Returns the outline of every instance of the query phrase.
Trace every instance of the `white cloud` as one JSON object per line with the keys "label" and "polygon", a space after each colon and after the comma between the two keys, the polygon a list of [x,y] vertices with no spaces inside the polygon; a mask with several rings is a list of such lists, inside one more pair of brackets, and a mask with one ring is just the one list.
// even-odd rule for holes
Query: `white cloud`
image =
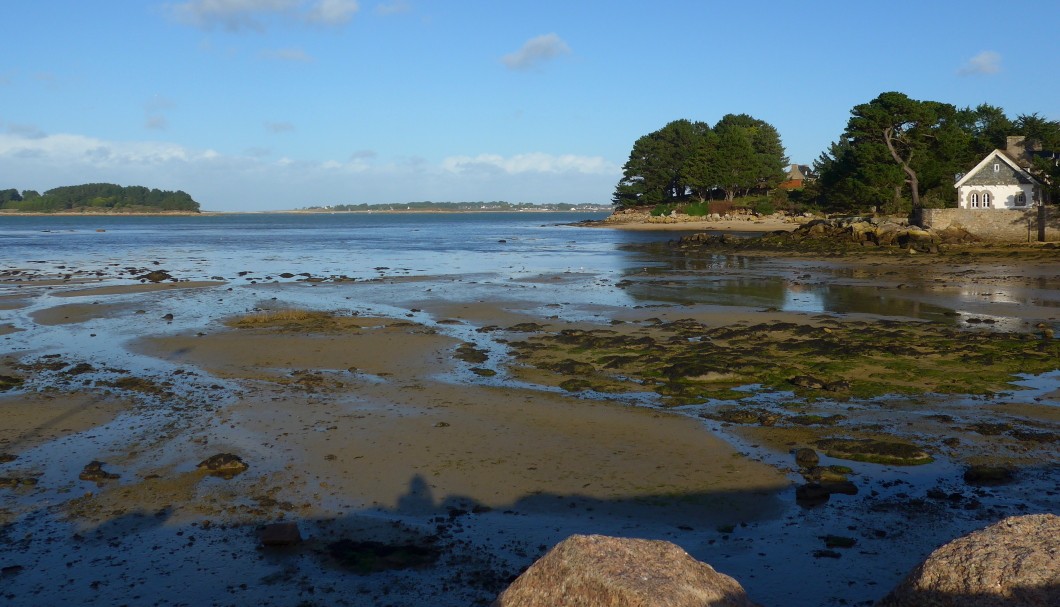
{"label": "white cloud", "polygon": [[1001,55],[993,51],[982,51],[973,57],[958,70],[958,74],[963,76],[968,75],[976,75],[978,74],[985,75],[995,74],[1001,71]]}
{"label": "white cloud", "polygon": [[307,19],[312,22],[330,25],[336,25],[343,24],[349,21],[355,13],[360,9],[357,0],[319,0],[309,11],[307,15]]}
{"label": "white cloud", "polygon": [[313,57],[309,55],[306,51],[296,48],[283,48],[274,50],[264,51],[259,55],[264,59],[281,61],[296,62],[302,62],[307,63],[313,61]]}
{"label": "white cloud", "polygon": [[303,0],[191,0],[171,7],[173,13],[181,22],[206,29],[221,27],[230,31],[238,31],[244,29],[263,30],[264,26],[260,16],[272,13],[281,13],[296,8]]}
{"label": "white cloud", "polygon": [[572,51],[567,44],[555,33],[550,33],[530,39],[516,52],[505,55],[501,58],[502,63],[510,69],[517,70],[523,70],[536,67],[547,61],[563,55],[568,55]]}
{"label": "white cloud", "polygon": [[383,160],[370,150],[354,151],[346,160],[308,160],[263,149],[251,149],[235,156],[158,141],[110,141],[74,134],[0,133],[0,166],[19,179],[11,187],[43,191],[57,186],[97,182],[106,182],[188,191],[205,209],[246,211],[288,209],[321,204],[395,202],[418,200],[507,200],[515,202],[606,202],[621,171],[618,166],[599,157],[541,154],[454,156],[437,163],[412,156]]}
{"label": "white cloud", "polygon": [[441,165],[444,170],[457,173],[476,172],[501,172],[509,174],[538,173],[556,173],[615,174],[620,173],[618,167],[601,157],[592,157],[573,155],[552,155],[541,153],[529,153],[507,157],[491,154],[483,154],[476,156],[454,156],[444,159]]}
{"label": "white cloud", "polygon": [[233,32],[244,30],[264,31],[270,18],[293,17],[297,20],[327,25],[341,25],[347,23],[360,8],[356,0],[189,0],[170,6],[170,12],[180,22],[205,29],[221,28]]}

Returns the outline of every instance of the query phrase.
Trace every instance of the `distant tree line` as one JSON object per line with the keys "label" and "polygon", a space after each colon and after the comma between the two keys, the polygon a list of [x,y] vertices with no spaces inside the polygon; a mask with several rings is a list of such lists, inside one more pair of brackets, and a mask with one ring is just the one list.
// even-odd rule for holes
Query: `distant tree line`
{"label": "distant tree line", "polygon": [[105,183],[94,183],[74,186],[65,186],[52,189],[41,194],[33,190],[26,190],[20,193],[15,189],[0,190],[0,208],[28,212],[102,211],[107,210],[123,212],[147,212],[170,211],[200,212],[200,205],[183,191],[167,191],[139,186],[122,186]]}
{"label": "distant tree line", "polygon": [[589,208],[594,209],[606,210],[607,206],[564,203],[537,204],[523,202],[517,203],[512,203],[504,201],[450,202],[419,201],[419,202],[372,204],[363,203],[359,204],[344,204],[306,207],[305,210],[316,211],[358,212],[375,211],[454,211],[520,211],[524,210],[545,211],[569,211]]}
{"label": "distant tree line", "polygon": [[[885,92],[872,101],[854,107],[844,133],[813,163],[820,180],[813,186],[815,199],[822,209],[837,212],[874,210],[897,213],[920,207],[943,207],[957,205],[953,187],[956,176],[970,170],[993,149],[1005,149],[1007,135],[1022,135],[1029,146],[1060,153],[1060,121],[1048,120],[1035,113],[1010,119],[1001,108],[985,104],[972,108],[959,109],[948,103],[914,100],[899,92]],[[1034,160],[1033,172],[1044,185],[1046,196],[1059,201],[1060,169],[1055,156],[1040,153]]]}
{"label": "distant tree line", "polygon": [[712,126],[704,122],[694,122],[684,119],[673,121],[662,128],[637,139],[623,170],[623,175],[616,187],[612,200],[618,208],[662,205],[716,199],[731,201],[737,197],[757,192],[766,192],[783,181],[788,160],[778,132],[772,125],[745,114],[728,114]]}

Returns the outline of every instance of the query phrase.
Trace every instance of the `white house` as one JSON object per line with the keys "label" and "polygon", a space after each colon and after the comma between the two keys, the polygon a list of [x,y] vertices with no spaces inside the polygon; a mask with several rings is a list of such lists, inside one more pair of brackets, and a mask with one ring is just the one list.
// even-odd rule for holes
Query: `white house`
{"label": "white house", "polygon": [[1010,137],[1006,150],[996,149],[989,154],[970,171],[958,179],[955,184],[958,194],[958,207],[965,209],[1023,209],[1037,204],[1041,184],[1033,178],[1029,172],[1019,165],[1026,155],[1022,137]]}

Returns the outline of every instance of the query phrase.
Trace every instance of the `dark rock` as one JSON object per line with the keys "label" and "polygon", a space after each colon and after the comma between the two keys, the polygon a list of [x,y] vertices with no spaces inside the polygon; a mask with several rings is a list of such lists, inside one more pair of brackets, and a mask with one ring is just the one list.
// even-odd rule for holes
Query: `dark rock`
{"label": "dark rock", "polygon": [[797,465],[803,468],[811,468],[817,466],[819,462],[819,456],[812,448],[800,448],[795,451],[795,460]]}
{"label": "dark rock", "polygon": [[964,481],[971,485],[990,486],[994,486],[1007,484],[1015,480],[1015,474],[1011,468],[1004,466],[978,465],[973,465],[965,470],[963,477]]}
{"label": "dark rock", "polygon": [[435,563],[441,554],[440,550],[429,544],[387,544],[371,541],[356,541],[348,539],[341,539],[327,545],[328,554],[342,567],[363,575],[389,570],[427,567]]}
{"label": "dark rock", "polygon": [[261,545],[269,547],[279,547],[295,545],[303,540],[296,522],[283,522],[281,523],[274,523],[265,525],[259,529],[258,536]]}
{"label": "dark rock", "polygon": [[137,279],[144,281],[148,281],[153,283],[157,283],[165,280],[169,280],[173,278],[169,273],[163,270],[154,270],[154,271],[138,276]]}
{"label": "dark rock", "polygon": [[793,377],[788,380],[789,383],[798,387],[810,389],[823,389],[827,385],[823,381],[812,376],[803,375]]}
{"label": "dark rock", "polygon": [[5,463],[16,460],[17,456],[13,454],[7,453],[0,453],[0,463]]}
{"label": "dark rock", "polygon": [[1039,514],[1007,518],[984,529],[959,538],[935,550],[876,606],[881,607],[1040,607],[1060,605],[1060,517],[1052,514]]}
{"label": "dark rock", "polygon": [[103,468],[104,462],[96,461],[92,461],[84,467],[79,476],[79,480],[101,483],[108,480],[113,480],[121,477],[118,474],[106,472]]}
{"label": "dark rock", "polygon": [[796,503],[800,506],[808,508],[819,506],[825,504],[830,498],[831,492],[819,483],[813,482],[796,487]]}
{"label": "dark rock", "polygon": [[247,470],[249,466],[237,455],[226,453],[221,453],[210,457],[198,464],[197,468],[205,470],[212,475],[219,476],[226,479],[230,479],[239,474]]}
{"label": "dark rock", "polygon": [[842,548],[846,549],[851,548],[856,545],[857,541],[855,538],[833,535],[828,535],[821,538],[825,541],[826,548],[830,549],[835,548]]}
{"label": "dark rock", "polygon": [[493,607],[553,607],[557,605],[616,607],[704,607],[754,607],[743,588],[733,578],[717,572],[709,565],[694,559],[676,545],[663,541],[618,538],[595,535],[574,535],[563,541],[536,562],[513,582],[493,603]]}

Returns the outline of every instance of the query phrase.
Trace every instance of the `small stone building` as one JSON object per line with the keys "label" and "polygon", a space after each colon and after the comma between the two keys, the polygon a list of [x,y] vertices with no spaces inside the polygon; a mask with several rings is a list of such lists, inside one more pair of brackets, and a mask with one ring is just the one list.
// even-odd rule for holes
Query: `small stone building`
{"label": "small stone building", "polygon": [[1025,168],[1030,166],[1028,153],[1024,145],[1024,137],[1009,137],[1005,150],[996,149],[989,154],[971,170],[957,180],[955,184],[958,194],[958,209],[1026,209],[1039,203],[1040,185]]}

